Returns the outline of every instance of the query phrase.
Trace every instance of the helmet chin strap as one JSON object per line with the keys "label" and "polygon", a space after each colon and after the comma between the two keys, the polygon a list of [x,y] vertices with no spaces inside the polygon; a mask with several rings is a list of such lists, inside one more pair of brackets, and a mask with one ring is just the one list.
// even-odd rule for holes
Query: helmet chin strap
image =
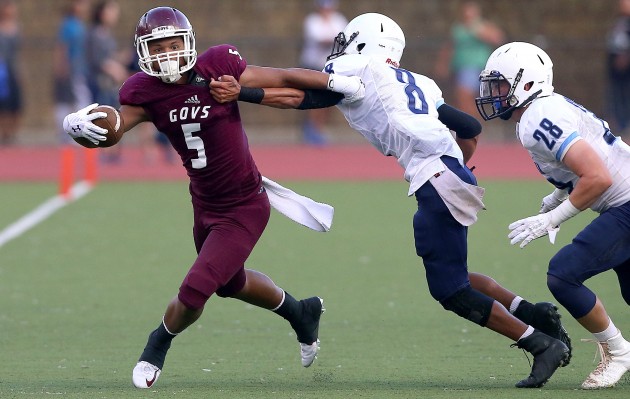
{"label": "helmet chin strap", "polygon": [[160,76],[161,80],[166,83],[174,83],[178,81],[182,76],[179,72],[179,64],[178,60],[165,60],[159,62],[160,68],[162,72],[166,74],[165,76]]}
{"label": "helmet chin strap", "polygon": [[530,104],[534,99],[538,97],[539,94],[541,94],[542,90],[538,90],[538,91],[534,93],[523,102],[523,103],[524,104],[519,107],[513,106],[502,112],[499,116],[502,120],[509,120],[512,116],[514,109],[526,106]]}

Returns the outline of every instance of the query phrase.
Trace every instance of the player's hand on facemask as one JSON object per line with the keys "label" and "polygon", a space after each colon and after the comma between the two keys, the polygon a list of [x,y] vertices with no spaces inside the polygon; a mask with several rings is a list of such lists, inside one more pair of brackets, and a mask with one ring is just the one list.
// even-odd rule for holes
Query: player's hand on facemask
{"label": "player's hand on facemask", "polygon": [[90,111],[97,107],[99,103],[94,103],[76,112],[67,115],[63,121],[63,128],[65,132],[73,138],[83,137],[96,145],[101,141],[105,141],[106,139],[107,130],[96,125],[92,121],[100,118],[104,118],[108,115],[103,112],[90,113]]}
{"label": "player's hand on facemask", "polygon": [[359,76],[346,76],[331,74],[330,73],[328,81],[328,90],[344,94],[344,98],[341,102],[345,104],[353,103],[364,98],[365,94],[365,85]]}

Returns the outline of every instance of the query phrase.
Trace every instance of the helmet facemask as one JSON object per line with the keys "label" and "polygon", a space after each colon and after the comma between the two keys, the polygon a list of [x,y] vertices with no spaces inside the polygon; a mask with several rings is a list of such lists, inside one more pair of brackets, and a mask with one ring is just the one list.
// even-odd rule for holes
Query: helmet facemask
{"label": "helmet facemask", "polygon": [[331,60],[345,54],[346,49],[350,44],[357,36],[360,32],[355,32],[351,35],[349,39],[346,40],[346,36],[345,36],[344,32],[340,32],[335,38],[333,43],[333,47],[331,53],[327,58],[327,60]]}
{"label": "helmet facemask", "polygon": [[[197,55],[195,48],[195,43],[194,32],[190,29],[177,29],[171,26],[162,26],[154,29],[152,33],[142,36],[136,38],[136,46],[139,57],[138,63],[142,71],[149,75],[159,77],[166,83],[174,83],[180,79],[183,73],[191,69],[194,65],[196,61]],[[156,40],[175,37],[181,37],[183,41],[183,49],[178,51],[169,51],[157,54],[151,54],[149,47],[151,41]]]}
{"label": "helmet facemask", "polygon": [[480,96],[475,100],[479,113],[485,121],[499,117],[505,117],[506,120],[510,118],[513,110],[518,102],[514,97],[514,89],[515,85],[510,85],[509,81],[498,71],[490,71],[488,74],[483,71],[480,77]]}
{"label": "helmet facemask", "polygon": [[[520,69],[511,85],[507,78],[498,71],[483,71],[480,76],[480,97],[475,99],[478,111],[484,120],[489,120],[499,117],[504,120],[509,120],[514,109],[524,107],[528,105],[537,97],[542,93],[542,89],[532,93],[529,97],[522,101],[515,95],[515,89],[519,86],[524,69]],[[526,90],[532,86],[532,82],[523,84]]]}

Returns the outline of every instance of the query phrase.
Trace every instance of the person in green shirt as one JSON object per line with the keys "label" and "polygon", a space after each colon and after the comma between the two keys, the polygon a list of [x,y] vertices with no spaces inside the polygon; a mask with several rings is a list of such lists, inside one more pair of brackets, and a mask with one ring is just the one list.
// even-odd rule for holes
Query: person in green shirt
{"label": "person in green shirt", "polygon": [[465,1],[459,8],[459,20],[452,26],[450,38],[441,50],[436,63],[434,77],[444,79],[453,78],[455,85],[455,107],[471,115],[477,115],[475,101],[479,88],[479,75],[492,51],[504,42],[504,33],[499,27],[483,18],[479,4],[474,1]]}

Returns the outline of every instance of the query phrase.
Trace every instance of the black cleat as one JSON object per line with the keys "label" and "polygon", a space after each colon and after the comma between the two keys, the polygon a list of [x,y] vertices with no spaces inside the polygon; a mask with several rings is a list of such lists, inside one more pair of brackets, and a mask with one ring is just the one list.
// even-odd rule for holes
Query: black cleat
{"label": "black cleat", "polygon": [[325,310],[323,307],[323,300],[318,297],[312,297],[299,301],[301,312],[301,316],[298,321],[291,323],[292,327],[296,333],[300,348],[302,364],[305,367],[309,367],[316,358],[319,348],[319,341],[318,336],[320,316]]}
{"label": "black cleat", "polygon": [[572,349],[571,340],[560,319],[561,318],[557,306],[549,302],[539,302],[534,305],[532,315],[531,326],[549,336],[559,340],[565,344],[569,351],[567,361],[561,366],[563,367],[569,364],[572,356]]}
{"label": "black cleat", "polygon": [[538,388],[544,386],[545,384],[558,368],[565,365],[569,357],[569,350],[565,344],[559,340],[551,337],[539,331],[536,331],[526,338],[519,340],[515,345],[531,353],[534,357],[533,365],[530,375],[526,378],[515,384],[516,388]]}

